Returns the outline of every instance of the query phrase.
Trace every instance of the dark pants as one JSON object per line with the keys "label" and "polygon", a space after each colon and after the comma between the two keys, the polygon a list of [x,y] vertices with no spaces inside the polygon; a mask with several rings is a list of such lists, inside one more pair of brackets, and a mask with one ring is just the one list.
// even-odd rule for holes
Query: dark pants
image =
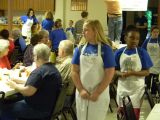
{"label": "dark pants", "polygon": [[36,119],[48,117],[49,115],[49,113],[47,112],[43,112],[36,110],[32,108],[23,100],[10,104],[4,104],[0,103],[0,120],[16,120],[18,118],[32,119]]}
{"label": "dark pants", "polygon": [[157,82],[159,82],[159,74],[154,74],[150,73],[148,77],[147,75],[145,79],[146,86],[147,84],[147,89],[151,89],[151,94],[155,94],[156,96],[157,88]]}

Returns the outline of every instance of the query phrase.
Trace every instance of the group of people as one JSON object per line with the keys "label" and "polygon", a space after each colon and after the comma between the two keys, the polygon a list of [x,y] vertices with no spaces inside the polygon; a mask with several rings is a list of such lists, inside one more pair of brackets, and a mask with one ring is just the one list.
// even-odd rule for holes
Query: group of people
{"label": "group of people", "polygon": [[[103,28],[99,20],[87,20],[88,12],[82,12],[82,19],[76,24],[79,32],[83,36],[75,50],[74,47],[74,43],[70,40],[64,40],[66,37],[51,45],[48,41],[51,34],[51,40],[55,38],[59,33],[56,31],[60,31],[64,32],[62,27],[61,20],[49,23],[56,26],[55,32],[48,28],[48,32],[43,31],[31,37],[29,32],[28,34],[31,38],[31,45],[27,47],[26,51],[31,57],[30,66],[34,61],[37,67],[32,71],[24,85],[19,85],[15,79],[11,80],[8,80],[8,84],[13,88],[24,96],[24,99],[15,103],[5,104],[0,103],[0,120],[22,118],[30,119],[45,118],[49,116],[51,111],[54,107],[63,81],[68,81],[70,86],[67,91],[68,96],[74,92],[74,87],[76,87],[76,107],[78,120],[103,120],[107,119],[107,113],[110,101],[109,90],[109,86],[115,74],[118,75],[117,98],[119,109],[123,109],[122,100],[123,96],[129,95],[131,99],[136,117],[137,120],[139,120],[140,112],[140,108],[142,103],[145,87],[145,81],[146,81],[148,88],[150,87],[150,81],[152,78],[157,81],[159,73],[158,72],[160,67],[158,57],[159,59],[159,31],[158,27],[154,27],[151,31],[151,36],[143,43],[142,47],[138,47],[140,39],[140,33],[137,27],[131,25],[126,28],[124,40],[128,46],[119,49],[113,52],[112,47],[112,42],[105,36]],[[9,41],[5,40],[0,40],[0,42],[4,43],[0,50],[0,57],[7,55],[8,51]],[[55,65],[50,62],[50,53],[52,50],[57,51],[58,56]],[[29,13],[31,21],[27,19],[25,23],[31,24],[38,21],[33,17],[34,12],[33,10]],[[144,76],[148,76],[147,81]],[[45,21],[41,24],[46,25]],[[121,17],[116,15],[117,19]],[[115,15],[110,14],[110,17]],[[152,89],[154,92],[154,85]],[[23,36],[26,35],[22,33]],[[71,30],[73,32],[72,27]]]}

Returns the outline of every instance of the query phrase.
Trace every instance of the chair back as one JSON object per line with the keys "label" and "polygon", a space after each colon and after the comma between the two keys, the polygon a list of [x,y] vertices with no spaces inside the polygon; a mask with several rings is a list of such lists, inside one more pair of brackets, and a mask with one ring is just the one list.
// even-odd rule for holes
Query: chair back
{"label": "chair back", "polygon": [[55,118],[60,114],[61,114],[64,104],[66,97],[66,91],[68,84],[67,83],[63,83],[62,86],[62,87],[58,96],[55,107],[54,106],[53,111],[51,115],[51,118]]}
{"label": "chair back", "polygon": [[3,102],[4,101],[5,93],[2,91],[0,91],[0,102]]}
{"label": "chair back", "polygon": [[149,89],[145,88],[145,92],[149,103],[152,110],[153,106],[154,108],[155,103],[152,97],[151,93]]}
{"label": "chair back", "polygon": [[126,120],[136,120],[136,118],[133,107],[132,102],[129,96],[124,96],[122,100],[123,102],[124,112]]}

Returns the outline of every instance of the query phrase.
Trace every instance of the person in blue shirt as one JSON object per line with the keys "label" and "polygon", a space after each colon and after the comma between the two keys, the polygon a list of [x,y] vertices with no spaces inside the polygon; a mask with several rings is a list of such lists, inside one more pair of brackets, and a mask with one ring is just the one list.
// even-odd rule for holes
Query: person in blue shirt
{"label": "person in blue shirt", "polygon": [[63,29],[62,30],[61,21],[57,20],[55,22],[55,29],[51,31],[50,38],[52,45],[52,52],[53,50],[56,54],[57,56],[58,54],[58,48],[60,41],[65,40],[67,39],[66,35]]}
{"label": "person in blue shirt", "polygon": [[29,38],[30,39],[31,38],[32,30],[31,31],[32,25],[37,25],[39,23],[36,17],[33,9],[31,8],[30,7],[27,13],[28,14],[20,17],[20,18],[22,25],[23,23],[22,30],[22,36],[26,37],[24,38]]}
{"label": "person in blue shirt", "polygon": [[69,27],[66,28],[66,31],[67,39],[74,40],[76,39],[74,38],[75,36],[75,28],[73,26],[74,23],[73,20],[69,20]]}
{"label": "person in blue shirt", "polygon": [[50,48],[46,45],[42,43],[37,45],[36,45],[33,50],[34,59],[37,68],[31,72],[25,84],[25,85],[17,83],[19,82],[11,76],[13,78],[12,80],[8,80],[8,85],[12,88],[21,93],[24,97],[25,98],[17,102],[14,102],[10,104],[4,104],[0,103],[0,120],[16,120],[19,118],[28,119],[32,119],[34,120],[43,118],[44,120],[48,118],[53,110],[56,104],[57,98],[60,92],[62,80],[60,74],[53,64],[49,62],[50,50]]}
{"label": "person in blue shirt", "polygon": [[152,27],[151,32],[151,36],[147,39],[146,39],[142,45],[142,48],[146,49],[151,58],[151,59],[153,63],[153,67],[150,68],[150,75],[146,77],[146,81],[147,87],[149,90],[151,87],[151,94],[156,95],[157,88],[156,86],[156,82],[159,82],[160,66],[160,41],[159,32],[160,32],[158,27],[157,26],[153,26],[155,27]]}
{"label": "person in blue shirt", "polygon": [[53,15],[51,11],[47,11],[45,14],[45,19],[42,21],[41,26],[42,24],[42,29],[44,29],[48,31],[50,33],[51,32],[53,27],[54,27],[54,23],[53,19],[54,19]]}
{"label": "person in blue shirt", "polygon": [[150,69],[153,65],[153,64],[150,57],[147,52],[147,51],[142,48],[138,47],[138,45],[140,38],[140,34],[138,29],[134,26],[127,28],[125,35],[125,39],[127,46],[117,50],[116,52],[115,50],[115,58],[117,66],[116,67],[116,73],[118,76],[117,98],[117,101],[119,106],[119,110],[122,110],[123,105],[122,100],[123,97],[128,95],[131,99],[136,117],[136,120],[139,120],[141,103],[142,103],[142,98],[144,94],[145,88],[145,76],[149,75],[149,67]]}
{"label": "person in blue shirt", "polygon": [[110,100],[109,91],[109,85],[113,77],[115,69],[115,61],[112,49],[111,49],[109,40],[106,39],[105,36],[101,23],[97,20],[88,20],[84,22],[83,29],[84,38],[82,40],[79,45],[79,47],[75,48],[74,54],[72,60],[72,79],[77,89],[76,94],[76,100],[77,116],[78,120],[105,120]]}

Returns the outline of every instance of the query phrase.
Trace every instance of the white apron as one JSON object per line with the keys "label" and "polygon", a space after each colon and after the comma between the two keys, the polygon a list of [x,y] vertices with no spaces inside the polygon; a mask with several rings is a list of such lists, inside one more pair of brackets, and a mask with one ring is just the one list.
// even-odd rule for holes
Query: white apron
{"label": "white apron", "polygon": [[150,56],[153,63],[153,67],[150,68],[150,73],[157,74],[159,74],[160,72],[160,48],[158,42],[158,37],[157,39],[157,43],[148,43],[150,42],[151,38],[150,39],[148,42],[147,47],[147,51],[149,55]]}
{"label": "white apron", "polygon": [[[87,56],[83,55],[83,53],[87,45],[87,43],[82,49],[80,57],[80,79],[84,88],[88,90],[91,93],[103,79],[104,75],[104,71],[103,62],[101,55],[101,44],[98,44],[98,56]],[[105,118],[107,114],[109,104],[110,100],[109,91],[109,85],[101,94],[98,99],[98,101],[94,102],[82,99],[78,91],[76,91],[76,98],[77,116],[78,120],[106,120]]]}
{"label": "white apron", "polygon": [[[141,77],[132,76],[125,78],[121,78],[121,76],[118,80],[117,97],[117,101],[120,107],[123,107],[122,98],[127,95],[131,96],[130,97],[134,108],[140,108],[140,102],[144,93],[145,87],[145,82],[144,77]],[[123,72],[125,72],[131,70],[137,71],[141,71],[142,66],[140,58],[138,54],[137,47],[136,50],[136,54],[128,55],[123,52],[126,50],[126,47],[121,55],[120,60],[120,69],[121,67],[120,71]]]}
{"label": "white apron", "polygon": [[22,29],[22,36],[25,36],[30,39],[31,37],[31,28],[33,24],[33,19],[27,19],[27,21],[23,24]]}

